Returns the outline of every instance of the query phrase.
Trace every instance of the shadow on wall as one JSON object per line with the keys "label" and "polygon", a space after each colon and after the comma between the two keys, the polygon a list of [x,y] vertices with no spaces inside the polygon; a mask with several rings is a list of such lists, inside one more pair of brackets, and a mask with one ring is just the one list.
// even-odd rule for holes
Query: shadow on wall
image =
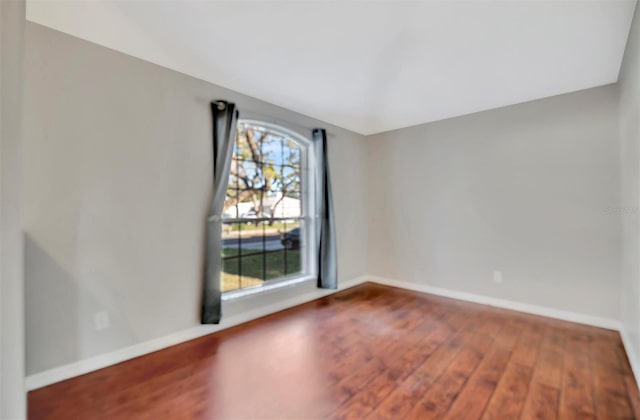
{"label": "shadow on wall", "polygon": [[[96,291],[92,291],[65,269],[29,234],[25,234],[25,308],[26,374],[30,375],[67,364],[135,343],[135,337],[126,320],[119,315],[124,302],[122,298],[115,304],[106,302],[96,296]],[[108,327],[97,330],[95,316],[100,313],[108,313]]]}

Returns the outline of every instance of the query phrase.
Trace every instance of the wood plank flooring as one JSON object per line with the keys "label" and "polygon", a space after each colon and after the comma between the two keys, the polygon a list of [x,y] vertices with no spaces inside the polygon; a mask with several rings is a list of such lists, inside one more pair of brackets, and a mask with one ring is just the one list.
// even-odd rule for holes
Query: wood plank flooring
{"label": "wood plank flooring", "polygon": [[306,419],[319,418],[352,419],[639,419],[639,393],[617,331],[616,332],[368,283],[246,324],[28,393],[30,419]]}

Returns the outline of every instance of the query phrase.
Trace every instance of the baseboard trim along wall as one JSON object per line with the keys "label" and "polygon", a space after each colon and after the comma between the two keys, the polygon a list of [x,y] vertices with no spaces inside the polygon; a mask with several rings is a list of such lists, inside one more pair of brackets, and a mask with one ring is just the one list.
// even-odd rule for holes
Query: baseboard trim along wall
{"label": "baseboard trim along wall", "polygon": [[114,351],[28,376],[26,380],[27,392],[58,382],[123,362],[130,359],[213,333],[305,303],[366,282],[370,282],[420,292],[527,313],[572,322],[619,331],[637,381],[640,383],[639,371],[640,367],[634,355],[630,353],[629,341],[618,320],[598,317],[519,302],[479,295],[422,284],[391,279],[371,275],[367,275],[342,282],[337,290],[319,290],[265,306],[245,313],[227,317],[218,325],[201,325]]}
{"label": "baseboard trim along wall", "polygon": [[627,332],[622,326],[619,331],[626,354],[633,373],[636,380],[636,384],[640,387],[640,361],[637,356],[635,352],[632,352],[634,348]]}
{"label": "baseboard trim along wall", "polygon": [[94,371],[175,345],[210,334],[278,312],[355,286],[367,282],[366,275],[346,281],[340,282],[338,290],[319,289],[299,296],[260,307],[248,312],[224,318],[219,325],[200,325],[168,335],[96,356],[27,376],[25,382],[26,390],[31,391],[58,382]]}
{"label": "baseboard trim along wall", "polygon": [[618,320],[593,316],[541,306],[503,299],[437,287],[431,285],[404,281],[375,276],[365,276],[369,281],[384,285],[436,295],[465,301],[497,307],[571,322],[619,331],[620,329],[620,323]]}

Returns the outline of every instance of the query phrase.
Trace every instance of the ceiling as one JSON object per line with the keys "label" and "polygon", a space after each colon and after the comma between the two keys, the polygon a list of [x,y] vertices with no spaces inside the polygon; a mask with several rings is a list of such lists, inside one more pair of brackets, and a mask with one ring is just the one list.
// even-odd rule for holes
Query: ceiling
{"label": "ceiling", "polygon": [[28,0],[26,18],[35,22],[363,134],[376,133],[616,82],[636,1],[614,0],[586,1],[328,1],[90,1]]}

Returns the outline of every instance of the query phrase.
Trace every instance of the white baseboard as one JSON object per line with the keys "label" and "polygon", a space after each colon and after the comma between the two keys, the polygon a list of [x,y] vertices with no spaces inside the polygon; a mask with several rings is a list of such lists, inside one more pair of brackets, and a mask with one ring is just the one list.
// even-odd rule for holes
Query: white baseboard
{"label": "white baseboard", "polygon": [[380,284],[415,291],[461,300],[481,304],[557,319],[577,323],[608,329],[620,331],[620,323],[618,320],[594,316],[535,305],[514,301],[442,288],[429,285],[391,279],[370,275],[365,276],[369,281]]}
{"label": "white baseboard", "polygon": [[261,307],[248,312],[224,318],[219,325],[200,325],[168,335],[93,357],[31,375],[26,378],[26,389],[29,391],[126,361],[165,348],[219,331],[298,305],[302,304],[369,281],[375,283],[476,303],[588,325],[620,331],[623,342],[638,383],[640,383],[640,365],[631,350],[630,342],[618,320],[598,317],[513,301],[474,294],[422,284],[391,279],[370,275],[366,275],[341,283],[338,290],[327,290],[319,289],[309,293]]}
{"label": "white baseboard", "polygon": [[25,382],[26,390],[29,391],[126,361],[133,358],[137,357],[238,325],[274,313],[356,286],[367,281],[368,276],[363,276],[340,283],[338,290],[320,289],[289,299],[264,306],[248,312],[224,318],[219,325],[200,325],[165,336],[139,343],[134,345],[69,364],[27,376]]}
{"label": "white baseboard", "polygon": [[621,336],[622,342],[634,375],[636,380],[636,384],[640,387],[640,361],[635,351],[636,350],[632,344],[632,342],[625,328],[621,327],[619,331]]}

